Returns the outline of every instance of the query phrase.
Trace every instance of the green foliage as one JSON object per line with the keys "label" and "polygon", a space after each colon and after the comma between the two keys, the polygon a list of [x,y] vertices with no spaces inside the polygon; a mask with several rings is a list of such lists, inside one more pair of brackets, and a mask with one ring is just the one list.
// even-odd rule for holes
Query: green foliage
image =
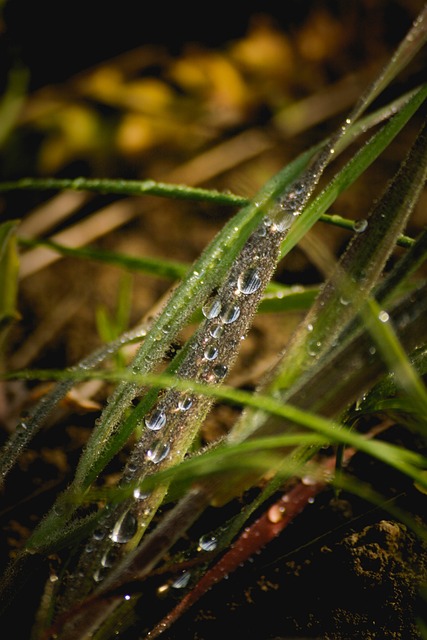
{"label": "green foliage", "polygon": [[[400,167],[359,225],[327,214],[328,209],[381,155],[412,118],[425,115],[427,85],[422,85],[391,109],[385,105],[374,118],[361,116],[426,41],[425,11],[386,67],[335,133],[325,142],[305,152],[275,176],[249,201],[236,195],[148,181],[24,179],[0,185],[2,191],[29,189],[72,189],[124,195],[151,195],[241,206],[192,266],[168,260],[137,258],[97,249],[75,249],[41,239],[21,239],[23,245],[47,246],[68,257],[112,263],[132,273],[139,271],[180,281],[156,317],[128,332],[132,278],[127,272],[120,285],[115,315],[97,308],[98,331],[107,344],[68,371],[14,371],[2,377],[59,381],[6,443],[0,459],[3,481],[64,394],[76,383],[100,377],[115,386],[81,454],[72,481],[29,538],[24,549],[2,579],[3,594],[11,593],[32,556],[69,551],[70,570],[44,598],[37,638],[53,623],[58,638],[111,638],[120,613],[131,606],[120,598],[123,589],[141,582],[210,504],[222,505],[251,488],[263,486],[261,493],[229,523],[216,553],[224,549],[252,515],[289,479],[301,477],[322,447],[346,447],[360,451],[405,475],[423,491],[427,489],[425,449],[427,394],[424,384],[427,307],[425,282],[418,274],[426,259],[426,233],[413,240],[402,235],[425,183],[427,171],[427,134],[423,124]],[[242,338],[247,334],[257,313],[280,312],[300,308],[307,313],[274,367],[253,393],[222,384],[236,361]],[[322,287],[294,291],[272,281],[278,262],[288,254],[319,219],[355,232]],[[6,328],[17,315],[17,254],[15,221],[0,227],[0,326]],[[357,431],[359,420],[380,414],[398,418],[403,426],[418,434],[425,448],[415,451]],[[244,408],[229,434],[206,451],[197,447],[197,435],[215,400]],[[115,488],[98,487],[109,464],[128,442],[132,449]],[[381,499],[375,490],[337,473],[335,483],[377,502]],[[176,338],[192,323],[198,326],[166,366],[163,359]],[[325,170],[345,149],[350,157],[315,194]],[[128,368],[118,353],[122,346],[134,341],[142,342]],[[388,120],[356,151],[350,152],[359,135],[382,120],[381,114]],[[394,512],[427,540],[426,528],[409,514]],[[383,275],[397,244],[406,247],[406,253]],[[168,503],[172,507],[155,527],[160,508]]]}

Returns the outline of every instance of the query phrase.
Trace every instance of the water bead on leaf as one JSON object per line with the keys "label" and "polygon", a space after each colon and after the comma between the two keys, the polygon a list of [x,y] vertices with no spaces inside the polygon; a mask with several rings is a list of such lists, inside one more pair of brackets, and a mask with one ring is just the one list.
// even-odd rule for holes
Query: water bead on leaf
{"label": "water bead on leaf", "polygon": [[365,219],[358,219],[360,220],[356,220],[353,224],[353,228],[356,233],[362,233],[367,229],[368,225],[368,221]]}
{"label": "water bead on leaf", "polygon": [[211,361],[217,358],[218,354],[218,349],[214,346],[209,346],[204,352],[204,358],[207,360]]}
{"label": "water bead on leaf", "polygon": [[189,396],[185,396],[179,400],[178,403],[178,409],[181,411],[186,411],[190,409],[193,403],[193,399]]}
{"label": "water bead on leaf", "polygon": [[124,515],[120,517],[116,523],[110,536],[111,540],[114,542],[122,544],[127,542],[132,539],[136,532],[138,527],[136,517],[128,510]]}
{"label": "water bead on leaf", "polygon": [[216,322],[211,325],[211,326],[209,330],[209,334],[210,334],[212,338],[216,339],[220,337],[224,331],[224,327],[221,323]]}
{"label": "water bead on leaf", "polygon": [[209,302],[205,305],[203,306],[202,311],[203,315],[208,319],[212,319],[217,317],[220,313],[221,311],[221,303],[219,299],[215,299],[215,300]]}
{"label": "water bead on leaf", "polygon": [[190,580],[191,574],[190,572],[186,571],[181,575],[172,583],[171,587],[175,589],[178,589],[185,588]]}
{"label": "water bead on leaf", "polygon": [[225,377],[228,371],[228,367],[222,364],[218,364],[213,367],[213,372],[215,376],[217,379],[221,379]]}
{"label": "water bead on leaf", "polygon": [[260,287],[262,283],[258,270],[255,268],[250,268],[239,275],[237,282],[237,287],[240,292],[247,295],[251,294],[257,291]]}
{"label": "water bead on leaf", "polygon": [[144,421],[147,428],[153,431],[160,430],[166,423],[166,415],[161,409],[156,409],[145,417]]}
{"label": "water bead on leaf", "polygon": [[225,307],[221,312],[220,317],[221,321],[225,324],[230,324],[234,322],[239,318],[240,314],[240,306],[231,304]]}
{"label": "water bead on leaf", "polygon": [[201,536],[198,543],[200,550],[207,551],[212,551],[217,548],[218,543],[217,538],[212,534],[208,534]]}
{"label": "water bead on leaf", "polygon": [[170,450],[170,445],[161,441],[157,441],[147,450],[146,456],[149,460],[155,464],[157,464],[164,460],[167,456]]}

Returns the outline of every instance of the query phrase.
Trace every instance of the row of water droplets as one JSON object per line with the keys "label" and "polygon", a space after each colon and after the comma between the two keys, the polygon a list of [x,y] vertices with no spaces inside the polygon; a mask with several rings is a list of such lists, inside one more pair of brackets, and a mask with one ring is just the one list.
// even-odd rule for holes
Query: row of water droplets
{"label": "row of water droplets", "polygon": [[[228,277],[216,295],[203,306],[202,311],[205,320],[194,337],[193,347],[177,372],[177,377],[213,384],[220,383],[227,374],[238,344],[244,337],[265,285],[270,278],[275,266],[281,241],[300,212],[307,197],[307,182],[295,183],[283,199],[277,201],[271,215],[265,217],[249,239],[231,269]],[[161,394],[156,404],[144,418],[145,431],[129,460],[123,475],[124,484],[141,480],[141,466],[145,475],[151,469],[165,465],[170,455],[173,428],[192,410],[196,410],[200,397],[190,392],[182,392],[172,389]],[[120,549],[134,538],[141,524],[139,519],[144,510],[140,505],[151,495],[135,487],[132,498],[107,514],[85,549],[85,555],[90,554],[97,548],[102,550],[93,574],[95,582],[101,582],[120,556]],[[177,582],[183,587],[185,579]]]}
{"label": "row of water droplets", "polygon": [[[203,306],[202,312],[206,322],[201,328],[197,346],[203,345],[202,354],[190,350],[190,358],[194,360],[192,368],[187,362],[182,368],[188,377],[211,383],[220,383],[228,373],[228,363],[223,361],[220,356],[224,350],[222,346],[227,338],[227,331],[240,320],[242,307],[238,300],[244,297],[248,297],[258,292],[262,285],[262,278],[257,264],[257,256],[251,266],[243,268],[234,279],[231,296],[229,286],[227,295],[224,300],[220,292]],[[144,451],[146,468],[159,466],[167,460],[171,450],[168,435],[171,425],[191,410],[197,403],[197,396],[190,391],[182,393],[172,389],[163,395],[157,403],[143,419],[146,437],[142,439],[144,444],[149,443]],[[129,501],[126,509],[119,510],[120,514],[113,523],[107,518],[93,534],[93,543],[86,546],[86,553],[91,553],[95,544],[104,541],[105,550],[100,559],[100,564],[93,573],[94,582],[100,582],[115,563],[118,556],[118,547],[127,543],[135,536],[138,530],[138,519],[133,508],[133,502],[146,500],[151,494],[136,487],[133,492],[133,501]],[[140,462],[133,462],[131,456],[124,474],[127,483],[133,481],[140,470]],[[268,230],[276,231],[269,219],[265,219],[256,232],[257,236],[264,237]],[[216,543],[213,539],[207,537],[199,541],[200,550],[213,550]],[[185,577],[177,580],[176,588],[184,587]]]}
{"label": "row of water droplets", "polygon": [[[264,218],[247,243],[240,257],[231,270],[229,278],[218,293],[201,308],[205,321],[200,330],[193,354],[193,368],[185,362],[177,375],[211,383],[221,382],[227,376],[229,365],[220,358],[228,349],[223,346],[230,340],[232,328],[241,319],[243,301],[259,292],[263,284],[263,259],[269,258],[274,262],[274,251],[270,251],[272,243],[277,251],[281,241],[295,219],[301,212],[301,208],[307,198],[307,182],[294,183],[283,199],[277,201],[277,205],[273,210],[272,215]],[[144,424],[147,431],[160,436],[149,439],[150,443],[145,452],[146,462],[152,465],[158,465],[166,460],[170,452],[170,445],[163,433],[168,431],[168,421],[178,413],[184,414],[192,408],[197,397],[189,393],[179,393],[172,389],[170,395],[166,392],[164,396],[144,418]],[[137,532],[139,525],[131,507],[123,512],[113,525],[109,538],[112,542],[119,545],[129,542]],[[111,566],[114,555],[110,549],[100,561],[103,568]],[[136,488],[133,493],[134,500],[144,500],[149,495]],[[130,481],[135,470],[129,463],[127,469],[127,475]],[[171,393],[174,397],[175,407],[171,407],[170,398]],[[95,579],[99,579],[102,573],[96,572]]]}

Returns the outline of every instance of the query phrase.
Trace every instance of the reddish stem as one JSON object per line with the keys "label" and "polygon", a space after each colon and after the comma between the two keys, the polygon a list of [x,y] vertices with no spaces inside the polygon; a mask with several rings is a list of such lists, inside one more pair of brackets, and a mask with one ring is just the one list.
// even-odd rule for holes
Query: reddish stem
{"label": "reddish stem", "polygon": [[[252,556],[263,548],[281,532],[312,500],[327,485],[326,474],[335,466],[335,456],[328,459],[323,467],[324,472],[320,477],[317,469],[316,478],[308,480],[301,480],[291,489],[284,494],[264,513],[252,524],[246,528],[230,548],[214,566],[204,574],[197,584],[182,599],[153,629],[147,636],[151,640],[157,637],[167,629],[211,588],[234,571]],[[350,458],[353,452],[348,450],[345,454],[346,461]]]}

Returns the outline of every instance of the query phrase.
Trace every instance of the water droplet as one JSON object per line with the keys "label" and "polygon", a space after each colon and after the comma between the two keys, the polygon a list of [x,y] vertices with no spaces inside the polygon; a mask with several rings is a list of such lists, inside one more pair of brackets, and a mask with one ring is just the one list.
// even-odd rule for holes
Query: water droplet
{"label": "water droplet", "polygon": [[105,536],[106,533],[104,529],[100,528],[97,528],[93,533],[93,538],[96,540],[102,540]]}
{"label": "water droplet", "polygon": [[312,340],[307,342],[307,353],[311,356],[316,356],[319,354],[322,343],[319,341],[314,341]]}
{"label": "water droplet", "polygon": [[203,315],[208,319],[212,319],[217,317],[220,313],[221,311],[221,303],[219,299],[215,299],[215,300],[209,302],[205,305],[203,306],[202,311]]}
{"label": "water droplet", "polygon": [[248,295],[253,293],[257,291],[260,287],[262,283],[258,270],[255,268],[249,268],[238,277],[237,284],[238,290],[242,293]]}
{"label": "water droplet", "polygon": [[115,561],[116,556],[116,552],[115,549],[111,548],[106,551],[101,560],[101,565],[106,568],[109,568],[113,566]]}
{"label": "water droplet", "polygon": [[295,219],[295,217],[297,214],[291,211],[286,211],[281,214],[275,221],[273,226],[276,231],[282,232],[290,228]]}
{"label": "water droplet", "polygon": [[142,490],[138,487],[136,487],[133,492],[133,495],[134,499],[141,501],[145,499],[150,496],[151,492]]}
{"label": "water droplet", "polygon": [[378,318],[381,322],[385,323],[389,321],[389,315],[385,310],[381,310],[378,316]]}
{"label": "water droplet", "polygon": [[240,309],[238,305],[229,304],[222,311],[220,315],[221,320],[225,324],[230,324],[234,322],[239,318],[240,314]]}
{"label": "water droplet", "polygon": [[204,358],[210,361],[214,360],[217,358],[218,354],[218,350],[217,348],[213,346],[209,346],[204,352]]}
{"label": "water droplet", "polygon": [[268,520],[272,523],[274,524],[280,522],[282,519],[286,510],[286,509],[283,505],[279,505],[275,504],[270,507],[267,513]]}
{"label": "water droplet", "polygon": [[227,366],[222,364],[218,364],[213,367],[213,372],[215,376],[219,379],[221,379],[225,377],[228,371],[228,367]]}
{"label": "water droplet", "polygon": [[95,582],[101,582],[105,577],[107,573],[107,571],[105,567],[100,567],[102,568],[98,568],[93,575],[93,578]]}
{"label": "water droplet", "polygon": [[171,587],[177,589],[185,588],[190,580],[191,574],[190,572],[186,571],[181,575],[172,583]]}
{"label": "water droplet", "polygon": [[370,346],[369,349],[369,353],[370,355],[374,355],[376,354],[376,350],[375,346]]}
{"label": "water droplet", "polygon": [[200,550],[207,551],[212,551],[217,548],[218,543],[217,538],[212,534],[206,534],[202,536],[201,536],[198,543]]}
{"label": "water droplet", "polygon": [[210,327],[209,332],[212,338],[216,339],[220,337],[224,330],[224,328],[222,324],[218,323],[215,323]]}
{"label": "water droplet", "polygon": [[302,485],[303,484],[307,486],[313,486],[316,484],[316,480],[314,477],[307,475],[301,478]]}
{"label": "water droplet", "polygon": [[308,325],[307,323],[307,330],[310,332],[314,331],[313,330],[313,326],[310,322]]}
{"label": "water droplet", "polygon": [[343,296],[341,296],[339,301],[342,305],[347,306],[350,302],[351,301]]}
{"label": "water droplet", "polygon": [[122,515],[116,523],[110,536],[111,540],[114,542],[122,544],[127,542],[132,539],[136,532],[138,527],[137,521],[134,515],[129,511],[127,511]]}
{"label": "water droplet", "polygon": [[178,409],[181,411],[186,411],[190,409],[193,403],[193,399],[189,396],[183,396],[178,402]]}
{"label": "water droplet", "polygon": [[155,464],[157,464],[164,460],[167,456],[170,450],[170,445],[161,441],[157,441],[147,450],[146,456],[149,460]]}
{"label": "water droplet", "polygon": [[362,233],[367,229],[368,225],[368,221],[365,219],[359,219],[354,222],[353,227],[354,231],[357,233]]}
{"label": "water droplet", "polygon": [[146,416],[144,420],[146,425],[148,429],[155,431],[160,430],[166,423],[166,415],[161,409],[156,409]]}

